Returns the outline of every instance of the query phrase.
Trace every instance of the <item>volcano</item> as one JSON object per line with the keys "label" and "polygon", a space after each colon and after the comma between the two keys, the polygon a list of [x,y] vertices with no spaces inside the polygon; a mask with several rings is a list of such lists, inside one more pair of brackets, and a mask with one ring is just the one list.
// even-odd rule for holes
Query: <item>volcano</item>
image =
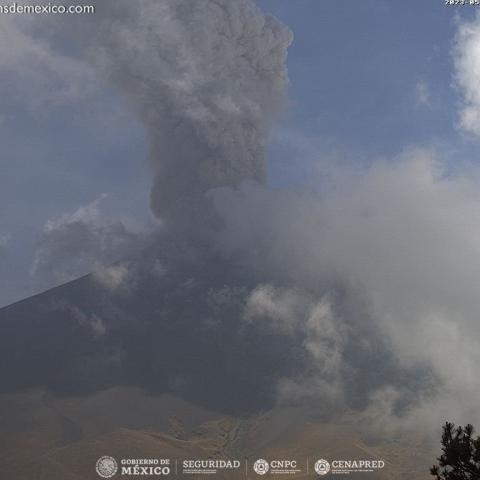
{"label": "volcano", "polygon": [[[202,248],[167,241],[165,247],[113,265],[0,310],[0,389],[0,437],[2,470],[9,479],[97,479],[94,467],[97,458],[106,454],[124,458],[159,456],[171,458],[238,458],[254,461],[256,457],[277,458],[295,457],[303,466],[302,476],[311,476],[306,467],[317,457],[369,458],[387,461],[384,471],[371,474],[373,478],[421,478],[433,456],[422,438],[380,439],[372,436],[361,411],[350,410],[339,414],[320,402],[300,405],[278,404],[276,386],[280,379],[300,377],[309,366],[304,353],[302,331],[292,334],[269,328],[265,322],[245,322],[244,305],[252,286],[265,281],[260,272]],[[225,477],[244,477],[243,470]]]}

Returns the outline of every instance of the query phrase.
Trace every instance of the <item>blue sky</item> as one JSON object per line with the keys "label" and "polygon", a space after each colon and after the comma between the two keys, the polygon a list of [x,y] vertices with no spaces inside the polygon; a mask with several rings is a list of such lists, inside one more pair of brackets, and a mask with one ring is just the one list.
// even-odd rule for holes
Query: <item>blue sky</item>
{"label": "blue sky", "polygon": [[[458,94],[453,85],[452,47],[458,19],[473,17],[476,9],[469,7],[459,8],[445,7],[441,1],[408,1],[402,2],[375,0],[362,2],[273,1],[259,1],[261,6],[287,23],[294,32],[295,40],[289,51],[289,66],[291,107],[284,127],[294,130],[322,145],[325,150],[339,152],[342,157],[368,162],[377,157],[394,155],[410,145],[427,145],[433,143],[448,143],[450,148],[460,148],[470,155],[475,155],[476,147],[456,129]],[[284,176],[289,177],[299,167],[286,159],[280,163]],[[282,155],[282,148],[273,148],[271,175],[276,179],[281,172],[275,172],[275,164]]]}
{"label": "blue sky", "polygon": [[[262,9],[276,16],[293,30],[295,38],[289,51],[290,105],[282,120],[274,130],[269,148],[270,180],[274,185],[288,185],[309,182],[314,156],[333,155],[348,163],[367,164],[380,157],[390,157],[413,145],[444,145],[446,150],[454,151],[461,162],[476,162],[478,142],[460,132],[457,126],[460,96],[453,84],[452,48],[457,22],[475,15],[475,7],[445,7],[441,0],[373,1],[258,0]],[[109,195],[102,203],[103,215],[140,225],[150,221],[149,200],[150,174],[145,161],[146,151],[142,127],[127,111],[120,96],[106,86],[81,101],[46,109],[26,103],[18,95],[10,94],[4,74],[0,115],[2,153],[0,159],[0,235],[5,245],[0,250],[0,306],[50,286],[49,280],[32,280],[30,273],[37,243],[46,222],[90,203],[104,193]]]}

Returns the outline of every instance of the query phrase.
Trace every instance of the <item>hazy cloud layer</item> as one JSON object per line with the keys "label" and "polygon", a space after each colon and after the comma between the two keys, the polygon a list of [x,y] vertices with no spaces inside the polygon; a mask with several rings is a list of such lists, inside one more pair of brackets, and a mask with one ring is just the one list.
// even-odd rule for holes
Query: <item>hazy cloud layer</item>
{"label": "hazy cloud layer", "polygon": [[79,101],[93,93],[98,85],[94,69],[84,61],[58,48],[58,44],[46,35],[44,21],[39,16],[21,15],[3,15],[0,24],[0,67],[2,74],[0,81],[0,92],[4,98],[9,100],[13,97],[26,106],[39,112],[55,107]]}

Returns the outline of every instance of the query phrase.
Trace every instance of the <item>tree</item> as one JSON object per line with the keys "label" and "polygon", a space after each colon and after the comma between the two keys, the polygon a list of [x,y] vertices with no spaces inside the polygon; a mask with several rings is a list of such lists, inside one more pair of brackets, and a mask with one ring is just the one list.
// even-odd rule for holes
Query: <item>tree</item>
{"label": "tree", "polygon": [[473,426],[469,424],[464,427],[460,426],[456,427],[453,423],[446,422],[443,428],[442,438],[441,442],[442,446],[442,452],[441,456],[437,458],[438,464],[431,467],[430,472],[437,480],[480,480],[480,436],[473,438],[474,430]]}

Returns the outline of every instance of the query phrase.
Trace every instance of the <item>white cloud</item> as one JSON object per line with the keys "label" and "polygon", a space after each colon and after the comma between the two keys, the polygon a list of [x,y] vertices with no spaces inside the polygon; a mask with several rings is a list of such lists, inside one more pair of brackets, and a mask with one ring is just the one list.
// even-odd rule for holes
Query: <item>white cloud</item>
{"label": "white cloud", "polygon": [[9,233],[5,233],[7,234],[0,234],[0,249],[4,249],[5,248],[10,244],[11,240],[11,234]]}
{"label": "white cloud", "polygon": [[[377,162],[365,171],[337,170],[328,165],[328,182],[319,185],[319,193],[276,191],[253,185],[245,185],[238,191],[224,189],[214,192],[213,197],[226,226],[220,240],[222,252],[241,254],[247,264],[280,282],[289,282],[302,291],[331,289],[337,286],[359,292],[366,300],[368,317],[364,319],[376,343],[389,344],[400,370],[418,369],[431,372],[431,383],[418,388],[407,383],[393,386],[404,396],[410,388],[435,394],[434,400],[427,395],[415,411],[428,410],[428,401],[432,407],[429,418],[441,422],[441,415],[449,411],[451,419],[464,422],[480,414],[477,403],[470,400],[480,396],[480,378],[477,373],[480,356],[480,322],[478,318],[478,273],[480,269],[480,193],[478,189],[479,172],[474,170],[455,175],[448,173],[434,151],[411,150],[388,162]],[[296,304],[288,294],[279,296],[279,292],[264,287],[251,295],[247,312],[275,317],[281,327],[295,318]],[[329,332],[329,322],[323,322],[320,329],[312,329],[313,338],[321,339],[320,332]],[[366,325],[348,322],[354,337]],[[359,364],[359,374],[372,366]],[[341,323],[336,317],[334,323],[336,330]],[[398,379],[390,378],[392,387]],[[342,356],[342,348],[334,350]],[[390,381],[383,379],[383,387]]]}
{"label": "white cloud", "polygon": [[278,289],[270,285],[260,285],[248,296],[245,312],[245,318],[249,321],[260,318],[268,319],[275,322],[277,328],[288,331],[296,327],[305,308],[305,299],[301,297],[300,293],[290,289]]}
{"label": "white cloud", "polygon": [[430,90],[428,85],[425,81],[421,80],[416,83],[415,88],[415,93],[416,97],[417,105],[427,107],[431,107],[431,97]]}
{"label": "white cloud", "polygon": [[272,329],[301,338],[301,345],[309,367],[302,375],[295,378],[287,377],[280,380],[278,387],[278,399],[281,403],[300,402],[314,398],[321,398],[323,402],[343,403],[343,375],[348,368],[344,361],[343,352],[347,342],[348,328],[335,313],[331,300],[327,294],[318,299],[305,291],[289,288],[280,288],[265,284],[254,289],[247,298],[244,315],[247,322],[267,322]]}
{"label": "white cloud", "polygon": [[120,287],[124,286],[127,280],[129,275],[129,271],[127,266],[124,262],[123,264],[113,265],[108,266],[97,269],[94,273],[94,279],[104,288],[111,291],[115,291]]}
{"label": "white cloud", "polygon": [[459,122],[462,129],[467,132],[476,135],[480,135],[480,15],[477,14],[473,20],[459,23],[457,33],[455,40],[454,55],[455,77],[456,83],[459,88],[462,95],[462,105]]}
{"label": "white cloud", "polygon": [[102,318],[94,313],[86,313],[77,306],[69,304],[69,303],[63,300],[62,300],[52,302],[52,306],[53,310],[67,311],[79,325],[89,327],[93,335],[96,339],[99,339],[105,335],[107,331],[107,328]]}
{"label": "white cloud", "polygon": [[31,273],[38,283],[45,287],[68,281],[100,269],[99,277],[106,284],[113,286],[122,282],[121,268],[114,267],[110,270],[100,270],[104,267],[127,256],[134,247],[136,251],[142,247],[143,236],[138,232],[131,231],[122,221],[105,218],[100,207],[107,195],[103,195],[90,204],[81,207],[72,213],[62,215],[46,222],[36,251]]}
{"label": "white cloud", "polygon": [[11,236],[10,232],[5,234],[0,234],[0,259],[2,259],[5,255],[11,242]]}
{"label": "white cloud", "polygon": [[73,306],[69,307],[71,312],[74,317],[79,323],[81,325],[86,325],[90,327],[93,334],[95,338],[100,338],[104,336],[107,330],[104,321],[100,317],[95,314],[87,315],[77,307]]}

